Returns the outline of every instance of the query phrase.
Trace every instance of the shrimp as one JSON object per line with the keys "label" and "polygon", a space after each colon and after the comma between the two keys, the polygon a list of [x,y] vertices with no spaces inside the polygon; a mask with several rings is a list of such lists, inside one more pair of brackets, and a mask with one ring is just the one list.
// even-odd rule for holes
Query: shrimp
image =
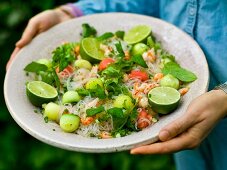
{"label": "shrimp", "polygon": [[84,125],[88,125],[92,123],[94,119],[93,117],[87,117],[84,119],[81,118],[81,123]]}
{"label": "shrimp", "polygon": [[112,138],[111,134],[109,132],[103,131],[102,133],[101,131],[100,137],[103,139],[107,139]]}
{"label": "shrimp", "polygon": [[189,90],[189,89],[190,88],[187,87],[179,89],[179,94],[180,92],[181,96],[185,95]]}

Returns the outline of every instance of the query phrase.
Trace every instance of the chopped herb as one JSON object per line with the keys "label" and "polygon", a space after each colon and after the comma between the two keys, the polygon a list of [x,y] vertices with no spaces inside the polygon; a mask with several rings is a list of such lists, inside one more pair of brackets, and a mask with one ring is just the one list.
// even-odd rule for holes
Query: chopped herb
{"label": "chopped herb", "polygon": [[103,106],[100,106],[96,108],[87,109],[86,112],[87,116],[93,116],[106,110],[104,108]]}
{"label": "chopped herb", "polygon": [[53,56],[52,55],[53,62],[52,60],[53,67],[59,67],[59,72],[63,71],[65,68],[75,60],[75,56],[74,49],[77,43],[67,43],[58,47],[52,52]]}
{"label": "chopped herb", "polygon": [[55,131],[57,130],[53,129],[51,130]]}
{"label": "chopped herb", "polygon": [[34,112],[36,113],[40,112],[36,109],[34,109]]}

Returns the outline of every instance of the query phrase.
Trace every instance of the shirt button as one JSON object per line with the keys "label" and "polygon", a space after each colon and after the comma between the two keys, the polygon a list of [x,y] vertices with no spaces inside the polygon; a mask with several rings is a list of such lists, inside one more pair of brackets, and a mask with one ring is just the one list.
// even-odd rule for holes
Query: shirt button
{"label": "shirt button", "polygon": [[195,15],[195,9],[194,8],[190,8],[189,13],[191,15]]}

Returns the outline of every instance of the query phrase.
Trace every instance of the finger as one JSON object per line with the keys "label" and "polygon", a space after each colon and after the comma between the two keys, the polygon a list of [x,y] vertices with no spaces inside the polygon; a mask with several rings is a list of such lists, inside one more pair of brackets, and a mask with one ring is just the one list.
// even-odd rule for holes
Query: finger
{"label": "finger", "polygon": [[188,136],[190,135],[183,134],[175,138],[165,142],[154,143],[154,144],[143,146],[133,149],[129,152],[132,154],[162,154],[171,153],[179,151],[183,149],[187,149],[191,147],[192,140],[193,139]]}
{"label": "finger", "polygon": [[37,35],[39,29],[38,24],[37,22],[30,20],[21,38],[16,44],[17,47],[21,48],[28,44],[33,38],[33,37]]}
{"label": "finger", "polygon": [[18,47],[16,47],[10,57],[9,62],[8,60],[6,67],[6,69],[7,71],[10,65],[14,59],[16,55],[20,50],[20,48]]}
{"label": "finger", "polygon": [[180,134],[185,131],[189,128],[194,124],[195,119],[191,118],[193,117],[189,111],[187,111],[184,115],[173,122],[166,126],[162,129],[161,130],[159,133],[159,139],[162,141],[166,141],[173,138],[174,137]]}

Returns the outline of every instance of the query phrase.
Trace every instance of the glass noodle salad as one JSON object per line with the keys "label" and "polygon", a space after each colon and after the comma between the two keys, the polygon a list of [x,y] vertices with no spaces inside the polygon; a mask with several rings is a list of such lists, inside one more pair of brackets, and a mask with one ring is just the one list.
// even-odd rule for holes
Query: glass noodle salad
{"label": "glass noodle salad", "polygon": [[24,69],[28,78],[26,85],[26,93],[31,103],[38,108],[34,112],[40,111],[43,115],[44,119],[46,123],[50,121],[58,124],[63,131],[80,135],[87,137],[93,137],[105,139],[125,136],[151,126],[158,121],[160,115],[173,112],[178,106],[178,104],[183,95],[189,91],[189,84],[197,79],[195,74],[181,67],[176,61],[174,56],[168,53],[155,38],[152,34],[150,26],[144,25],[138,25],[125,32],[120,30],[114,33],[108,32],[98,36],[96,29],[88,24],[83,24],[82,27],[81,39],[77,42],[65,42],[59,45],[52,53],[51,59],[43,58],[29,63]]}

